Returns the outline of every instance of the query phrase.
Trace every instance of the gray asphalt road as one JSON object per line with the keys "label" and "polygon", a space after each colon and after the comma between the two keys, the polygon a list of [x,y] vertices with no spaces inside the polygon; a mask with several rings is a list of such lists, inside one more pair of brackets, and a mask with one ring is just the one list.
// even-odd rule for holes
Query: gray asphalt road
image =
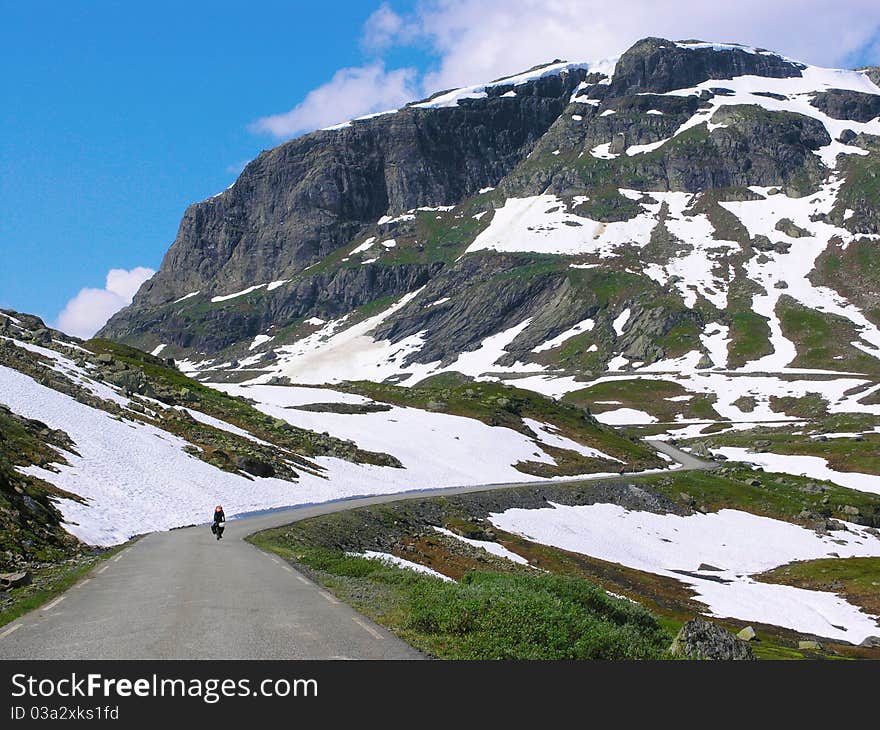
{"label": "gray asphalt road", "polygon": [[[147,535],[106,562],[61,596],[0,629],[0,659],[408,659],[422,657],[416,650],[337,599],[277,557],[264,553],[242,539],[253,532],[322,514],[431,494],[455,494],[521,486],[513,484],[462,487],[355,499],[265,513],[228,522],[224,539],[216,542],[207,525]],[[682,463],[684,469],[702,469],[711,466],[666,444],[652,442],[655,447]]]}

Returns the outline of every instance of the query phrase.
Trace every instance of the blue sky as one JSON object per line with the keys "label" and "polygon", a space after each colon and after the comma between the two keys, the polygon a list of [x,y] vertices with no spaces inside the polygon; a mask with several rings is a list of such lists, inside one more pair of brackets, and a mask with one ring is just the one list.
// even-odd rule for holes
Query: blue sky
{"label": "blue sky", "polygon": [[[761,44],[818,64],[878,63],[880,11],[868,2],[816,3],[813,14],[801,3],[743,1],[733,10],[705,12],[702,2],[659,3],[606,1],[467,0],[294,2],[290,0],[151,2],[0,1],[0,306],[36,313],[51,323],[82,287],[103,289],[110,269],[157,268],[187,205],[225,189],[235,178],[242,164],[264,149],[305,130],[391,106],[436,89],[488,79],[556,57],[581,60],[613,55],[644,34],[710,38]],[[832,46],[825,37],[829,23],[840,30]]]}

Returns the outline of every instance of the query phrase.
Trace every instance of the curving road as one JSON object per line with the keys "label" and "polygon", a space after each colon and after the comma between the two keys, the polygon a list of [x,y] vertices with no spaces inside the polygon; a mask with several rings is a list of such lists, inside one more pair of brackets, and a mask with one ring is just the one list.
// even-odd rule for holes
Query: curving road
{"label": "curving road", "polygon": [[[324,514],[427,495],[450,495],[530,485],[541,482],[527,482],[437,489],[360,498],[269,512],[229,521],[223,541],[216,541],[206,525],[147,535],[100,566],[63,595],[0,629],[0,659],[415,659],[423,656],[410,646],[343,603],[276,556],[263,552],[242,539],[257,531]],[[707,469],[713,466],[660,441],[651,444],[682,464],[682,469]]]}

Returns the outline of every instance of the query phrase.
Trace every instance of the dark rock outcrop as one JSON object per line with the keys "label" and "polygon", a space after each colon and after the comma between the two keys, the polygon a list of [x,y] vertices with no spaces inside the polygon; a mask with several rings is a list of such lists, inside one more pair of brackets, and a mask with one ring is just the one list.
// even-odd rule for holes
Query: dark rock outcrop
{"label": "dark rock outcrop", "polygon": [[755,659],[751,646],[745,641],[712,622],[698,617],[684,624],[670,648],[670,653],[683,658],[709,660],[751,660]]}
{"label": "dark rock outcrop", "polygon": [[608,95],[617,96],[648,92],[663,93],[673,90],[692,87],[711,79],[728,79],[743,75],[763,76],[773,78],[800,77],[803,66],[772,53],[748,50],[744,47],[727,47],[717,50],[711,47],[681,45],[663,38],[645,38],[637,43],[622,55],[617,65]]}
{"label": "dark rock outcrop", "polygon": [[832,89],[816,94],[810,103],[829,116],[835,119],[856,121],[864,123],[880,116],[880,95],[866,93],[849,90]]}

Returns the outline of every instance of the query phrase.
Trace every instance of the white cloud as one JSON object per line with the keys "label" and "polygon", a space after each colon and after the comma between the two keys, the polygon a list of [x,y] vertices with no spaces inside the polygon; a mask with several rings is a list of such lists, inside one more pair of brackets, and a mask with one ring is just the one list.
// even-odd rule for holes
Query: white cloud
{"label": "white cloud", "polygon": [[142,284],[156,273],[153,269],[145,267],[136,267],[130,270],[111,269],[106,276],[105,289],[83,288],[65,306],[58,316],[55,327],[68,334],[83,338],[91,337],[101,328],[112,315],[131,302],[135,294]]}
{"label": "white cloud", "polygon": [[381,6],[368,18],[364,25],[361,43],[368,50],[374,51],[384,49],[396,42],[400,42],[404,36],[409,35],[408,29],[414,30],[413,26],[405,22],[402,16],[398,15],[387,2],[383,2]]}
{"label": "white cloud", "polygon": [[805,62],[829,66],[844,66],[859,52],[877,61],[880,56],[877,38],[880,27],[880,4],[875,0],[772,0],[739,0],[729,3],[708,3],[701,0],[447,0],[422,0],[411,13],[399,14],[389,2],[383,2],[364,24],[361,44],[367,51],[380,54],[414,44],[437,59],[433,68],[422,74],[411,68],[388,70],[380,59],[362,67],[341,69],[330,82],[314,90],[291,111],[258,120],[251,129],[284,137],[400,105],[439,90],[488,81],[557,58],[573,61],[597,60],[622,53],[638,39],[647,36],[739,42],[768,48]]}
{"label": "white cloud", "polygon": [[280,138],[342,122],[358,116],[396,108],[418,96],[415,68],[404,68],[387,71],[382,62],[375,62],[365,66],[340,69],[329,82],[309,92],[303,101],[287,112],[261,118],[250,126],[253,131],[264,132]]}
{"label": "white cloud", "polygon": [[616,0],[434,0],[424,3],[407,21],[440,56],[439,68],[425,79],[427,90],[474,83],[511,73],[556,58],[576,61],[597,59],[621,53],[642,36],[659,36],[673,39],[700,38],[706,40],[731,41],[765,47],[809,63],[834,66],[846,63],[848,56],[868,44],[880,27],[880,5],[874,0],[845,0],[833,3],[822,0],[740,0],[730,3],[707,3],[700,0],[629,0],[623,3]]}

